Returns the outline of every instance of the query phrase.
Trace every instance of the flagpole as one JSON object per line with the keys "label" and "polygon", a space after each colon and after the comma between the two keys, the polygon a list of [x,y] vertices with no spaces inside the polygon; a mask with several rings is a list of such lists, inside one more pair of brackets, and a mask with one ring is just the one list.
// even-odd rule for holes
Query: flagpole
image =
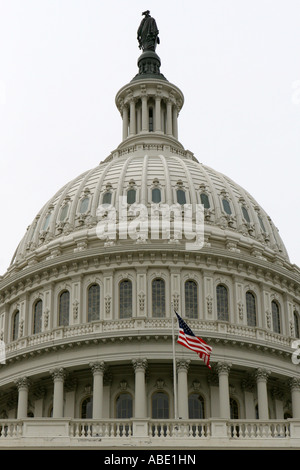
{"label": "flagpole", "polygon": [[177,402],[177,383],[176,368],[175,349],[175,340],[174,323],[174,319],[175,319],[173,311],[173,303],[172,305],[172,334],[173,354],[173,375],[174,395],[174,413],[175,419],[178,419]]}

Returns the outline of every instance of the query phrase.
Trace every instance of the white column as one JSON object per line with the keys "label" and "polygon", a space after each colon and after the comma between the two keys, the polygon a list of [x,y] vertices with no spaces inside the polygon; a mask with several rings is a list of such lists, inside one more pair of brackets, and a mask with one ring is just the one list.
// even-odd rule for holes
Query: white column
{"label": "white column", "polygon": [[130,131],[129,129],[130,135],[135,135],[136,133],[136,114],[135,105],[135,101],[133,98],[130,102]]}
{"label": "white column", "polygon": [[65,371],[63,368],[59,368],[54,370],[50,371],[51,374],[54,382],[53,405],[53,418],[59,418],[63,417],[64,392],[64,382],[66,375]]}
{"label": "white column", "polygon": [[290,385],[292,401],[292,408],[293,418],[296,419],[300,419],[300,379],[295,377],[290,380]]}
{"label": "white column", "polygon": [[189,360],[176,360],[177,364],[178,382],[178,417],[184,419],[189,419],[188,412],[188,382],[187,378],[188,370],[190,362]]}
{"label": "white column", "polygon": [[173,108],[173,135],[177,140],[178,138],[178,113],[176,105],[174,105]]}
{"label": "white column", "polygon": [[27,417],[28,397],[28,391],[30,383],[27,377],[23,377],[16,380],[15,382],[17,386],[18,390],[18,400],[17,417],[18,419],[25,418]]}
{"label": "white column", "polygon": [[129,121],[128,114],[128,109],[127,105],[124,105],[123,108],[123,140],[125,140],[128,136],[128,125]]}
{"label": "white column", "polygon": [[146,359],[135,359],[131,361],[134,368],[135,374],[135,418],[147,418],[147,403],[146,390],[145,373],[148,365]]}
{"label": "white column", "polygon": [[167,103],[167,131],[167,135],[172,135],[173,131],[172,130],[172,104],[171,100],[168,100]]}
{"label": "white column", "polygon": [[258,406],[259,419],[264,420],[269,419],[268,408],[267,384],[267,380],[269,376],[269,372],[263,369],[257,369],[255,375],[257,383]]}
{"label": "white column", "polygon": [[145,95],[143,95],[142,98],[142,132],[147,132],[149,131],[149,127],[148,110],[148,97]]}
{"label": "white column", "polygon": [[157,132],[161,132],[161,98],[160,96],[156,96],[155,99],[155,131]]}
{"label": "white column", "polygon": [[105,368],[105,364],[102,360],[101,362],[93,363],[90,364],[93,374],[93,419],[101,419],[103,415],[103,379]]}
{"label": "white column", "polygon": [[230,419],[230,408],[229,385],[229,372],[232,365],[225,363],[217,363],[217,370],[219,378],[219,396],[220,414],[220,418],[225,418]]}

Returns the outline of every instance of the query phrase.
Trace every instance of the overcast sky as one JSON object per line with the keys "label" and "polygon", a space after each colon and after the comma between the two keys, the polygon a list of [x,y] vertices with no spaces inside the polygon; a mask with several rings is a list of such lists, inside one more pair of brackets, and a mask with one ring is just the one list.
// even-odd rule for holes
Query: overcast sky
{"label": "overcast sky", "polygon": [[136,75],[139,52],[136,34],[144,10],[149,9],[159,28],[161,43],[156,50],[162,61],[161,72],[184,92],[185,102],[179,118],[179,139],[185,148],[191,150],[199,161],[225,174],[249,191],[270,216],[277,227],[289,253],[291,262],[300,266],[299,231],[300,133],[300,0],[138,0],[0,0],[0,192],[1,222],[0,275],[5,272],[18,244],[37,213],[59,188],[83,172],[95,167],[121,142],[122,122],[114,102],[117,91]]}

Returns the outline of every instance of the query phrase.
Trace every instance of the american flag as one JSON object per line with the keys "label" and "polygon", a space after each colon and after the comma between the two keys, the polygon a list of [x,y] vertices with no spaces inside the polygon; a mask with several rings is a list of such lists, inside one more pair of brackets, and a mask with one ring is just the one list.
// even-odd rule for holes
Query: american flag
{"label": "american flag", "polygon": [[212,348],[202,339],[196,336],[182,318],[178,315],[176,311],[175,311],[179,324],[179,334],[177,342],[178,343],[197,353],[198,355],[211,370],[211,366],[209,364],[210,359],[210,355]]}

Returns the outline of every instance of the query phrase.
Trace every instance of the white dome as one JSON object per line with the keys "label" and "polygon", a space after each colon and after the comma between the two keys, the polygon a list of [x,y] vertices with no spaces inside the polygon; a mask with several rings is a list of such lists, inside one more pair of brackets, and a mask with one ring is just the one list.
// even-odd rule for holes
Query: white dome
{"label": "white dome", "polygon": [[[277,260],[288,261],[287,252],[277,231],[270,218],[251,195],[228,177],[196,161],[191,153],[165,145],[141,144],[132,148],[130,152],[122,150],[117,151],[95,168],[86,172],[67,184],[57,192],[40,211],[28,229],[16,252],[13,263],[22,267],[33,260],[39,261],[50,256],[57,250],[61,253],[72,246],[76,249],[78,243],[94,246],[104,249],[104,243],[96,236],[96,227],[99,220],[97,213],[99,206],[107,201],[116,206],[120,196],[125,196],[131,188],[136,192],[135,201],[148,207],[152,204],[152,189],[158,188],[160,196],[160,204],[177,205],[177,190],[184,191],[186,204],[205,204],[205,236],[206,246],[210,246],[212,250],[221,248],[261,257],[272,261]],[[152,243],[150,236],[147,243]],[[117,239],[116,244],[123,242]]]}

